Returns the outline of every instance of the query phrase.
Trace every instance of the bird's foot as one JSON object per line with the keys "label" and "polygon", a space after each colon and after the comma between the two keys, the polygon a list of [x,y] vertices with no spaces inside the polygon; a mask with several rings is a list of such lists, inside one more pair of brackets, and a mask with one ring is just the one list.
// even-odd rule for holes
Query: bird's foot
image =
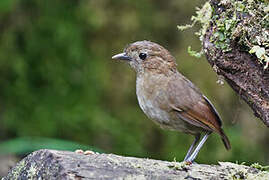
{"label": "bird's foot", "polygon": [[187,160],[182,161],[186,163],[186,165],[197,164],[199,164],[193,161],[191,161],[187,159]]}
{"label": "bird's foot", "polygon": [[187,165],[190,165],[194,163],[191,161],[186,160],[183,162]]}

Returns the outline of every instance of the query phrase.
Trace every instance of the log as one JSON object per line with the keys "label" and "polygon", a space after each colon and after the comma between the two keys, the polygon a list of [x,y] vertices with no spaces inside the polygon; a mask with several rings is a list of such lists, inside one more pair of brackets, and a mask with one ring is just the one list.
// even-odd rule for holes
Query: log
{"label": "log", "polygon": [[[238,95],[252,108],[254,115],[261,119],[266,126],[269,127],[269,76],[268,57],[266,53],[269,53],[268,44],[267,46],[269,34],[268,28],[261,26],[264,24],[268,24],[268,18],[265,17],[267,9],[265,11],[266,3],[262,1],[253,1],[254,4],[243,4],[248,1],[228,0],[224,1],[214,0],[210,0],[207,7],[208,11],[212,11],[211,18],[207,20],[208,24],[206,26],[205,22],[203,27],[207,27],[201,37],[204,51],[207,59],[210,64],[216,72],[218,74],[224,77],[227,82]],[[254,46],[265,49],[264,54],[259,58],[259,54],[249,53]],[[267,62],[261,58],[267,57]],[[257,42],[260,37],[261,41]]]}
{"label": "log", "polygon": [[2,179],[4,180],[15,179],[25,180],[23,179],[40,180],[44,179],[57,180],[61,180],[62,179],[67,180],[106,179],[137,179],[141,180],[148,179],[162,179],[187,179],[191,180],[238,179],[269,179],[269,172],[259,170],[255,168],[228,162],[219,162],[219,165],[193,164],[189,165],[183,162],[171,162],[141,158],[127,157],[111,154],[105,154],[93,153],[89,155],[79,154],[74,152],[50,150],[40,150],[35,152],[34,152],[23,159],[14,167],[10,171],[7,176]]}

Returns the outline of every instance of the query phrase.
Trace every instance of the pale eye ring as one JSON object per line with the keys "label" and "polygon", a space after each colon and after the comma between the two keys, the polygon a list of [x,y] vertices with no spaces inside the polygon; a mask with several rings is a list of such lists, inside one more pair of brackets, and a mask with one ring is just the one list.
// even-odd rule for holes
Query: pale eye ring
{"label": "pale eye ring", "polygon": [[139,56],[140,59],[145,60],[147,58],[147,54],[145,53],[140,53]]}

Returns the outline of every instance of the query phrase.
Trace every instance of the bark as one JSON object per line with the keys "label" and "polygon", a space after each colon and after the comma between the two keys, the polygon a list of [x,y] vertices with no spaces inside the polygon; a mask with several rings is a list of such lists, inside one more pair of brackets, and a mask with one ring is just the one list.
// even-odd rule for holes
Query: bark
{"label": "bark", "polygon": [[[216,28],[216,24],[213,19],[204,36],[203,43],[203,48],[206,55],[208,61],[216,72],[220,75],[222,75],[235,92],[251,107],[254,112],[255,116],[261,119],[266,126],[269,127],[269,67],[265,70],[263,64],[259,63],[256,56],[249,53],[235,40],[231,41],[230,46],[232,50],[228,52],[225,52],[219,48],[216,48],[216,45],[209,39],[214,35],[213,33]],[[219,7],[219,1],[211,0],[210,5],[214,8],[212,17],[215,15],[219,15],[221,12],[225,11],[225,6]]]}
{"label": "bark", "polygon": [[94,153],[90,155],[77,154],[73,152],[50,150],[39,150],[29,155],[18,163],[3,180],[14,179],[26,180],[27,179],[35,180],[48,179],[52,180],[61,179],[67,180],[76,179],[110,179],[137,179],[141,180],[146,179],[188,179],[197,180],[204,179],[202,180],[227,179],[269,179],[269,172],[259,170],[251,167],[226,162],[218,163],[221,165],[212,165],[198,164],[186,165],[185,163],[171,162],[140,158],[126,157],[110,154],[102,154]]}

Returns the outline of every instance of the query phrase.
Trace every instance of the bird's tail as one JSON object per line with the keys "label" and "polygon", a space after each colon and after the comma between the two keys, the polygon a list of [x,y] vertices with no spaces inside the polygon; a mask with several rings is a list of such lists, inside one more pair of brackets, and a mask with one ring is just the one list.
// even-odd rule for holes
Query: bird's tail
{"label": "bird's tail", "polygon": [[226,149],[228,150],[232,149],[231,148],[230,142],[228,138],[222,129],[221,128],[220,133],[221,137]]}

